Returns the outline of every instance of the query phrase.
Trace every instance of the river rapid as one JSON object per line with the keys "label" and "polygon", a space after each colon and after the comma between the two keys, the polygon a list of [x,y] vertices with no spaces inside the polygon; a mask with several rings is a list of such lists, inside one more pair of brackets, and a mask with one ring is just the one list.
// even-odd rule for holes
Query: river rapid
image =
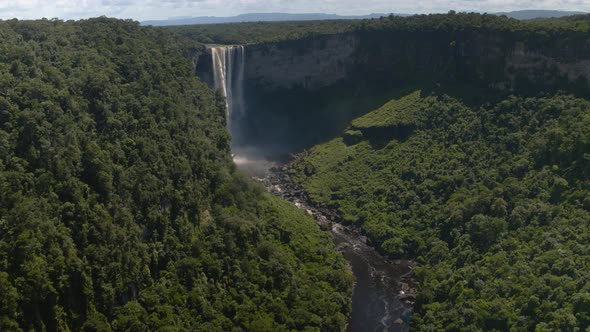
{"label": "river rapid", "polygon": [[302,190],[294,186],[290,180],[285,167],[272,162],[236,157],[234,159],[238,168],[263,184],[269,192],[293,203],[298,207],[314,217],[322,229],[331,232],[337,248],[342,253],[355,277],[355,283],[352,298],[352,311],[349,318],[348,331],[353,332],[370,331],[389,332],[408,331],[411,312],[415,297],[415,292],[412,281],[412,270],[415,264],[411,261],[403,260],[392,260],[380,254],[367,243],[367,238],[362,235],[358,229],[340,224],[338,216],[333,210],[317,205],[310,201]]}

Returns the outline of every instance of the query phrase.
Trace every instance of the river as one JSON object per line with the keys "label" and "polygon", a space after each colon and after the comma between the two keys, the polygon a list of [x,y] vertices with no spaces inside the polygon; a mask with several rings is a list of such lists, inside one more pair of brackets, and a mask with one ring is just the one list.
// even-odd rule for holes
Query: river
{"label": "river", "polygon": [[294,203],[297,207],[306,211],[313,216],[322,228],[331,231],[336,247],[340,250],[347,261],[355,277],[355,284],[352,297],[352,311],[349,318],[348,331],[353,332],[364,332],[368,331],[391,332],[408,331],[415,291],[412,287],[411,279],[413,262],[404,260],[391,260],[378,253],[374,248],[367,244],[367,239],[357,230],[351,227],[346,227],[338,223],[338,217],[334,211],[316,206],[308,200],[302,190],[294,187],[281,167],[272,162],[252,160],[236,157],[235,161],[239,168],[264,185],[270,193],[274,194]]}

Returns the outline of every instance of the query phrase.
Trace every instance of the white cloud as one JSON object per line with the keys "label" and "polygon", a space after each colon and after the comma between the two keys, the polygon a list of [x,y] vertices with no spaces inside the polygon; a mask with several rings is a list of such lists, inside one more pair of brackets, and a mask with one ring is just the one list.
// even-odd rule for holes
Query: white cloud
{"label": "white cloud", "polygon": [[541,9],[590,11],[590,0],[0,0],[0,18],[6,19],[16,17],[20,19],[28,19],[45,17],[49,18],[56,17],[67,19],[76,18],[84,18],[103,15],[141,20],[150,19],[161,19],[177,16],[227,16],[250,12],[283,12],[300,13],[319,12],[351,15],[355,14],[384,13],[416,13],[445,12],[451,9],[462,11],[497,12],[524,9]]}

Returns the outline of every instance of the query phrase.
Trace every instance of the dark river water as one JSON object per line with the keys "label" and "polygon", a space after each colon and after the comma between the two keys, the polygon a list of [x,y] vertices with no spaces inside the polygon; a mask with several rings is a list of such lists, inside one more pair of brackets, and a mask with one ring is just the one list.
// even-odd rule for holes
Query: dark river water
{"label": "dark river water", "polygon": [[385,258],[365,243],[338,224],[334,224],[331,229],[335,242],[350,265],[356,280],[352,300],[352,310],[348,331],[408,331],[408,321],[410,314],[410,306],[402,302],[399,297],[402,286],[402,276],[407,274],[410,270],[408,263],[403,261],[393,262]]}
{"label": "dark river water", "polygon": [[333,216],[328,216],[319,209],[314,208],[311,203],[306,201],[303,195],[289,184],[274,163],[263,161],[254,161],[243,158],[236,157],[235,161],[240,169],[265,185],[268,191],[292,202],[299,208],[304,210],[315,218],[322,227],[331,231],[336,245],[347,261],[355,277],[355,283],[352,299],[352,311],[349,319],[348,332],[363,332],[370,331],[389,332],[408,331],[414,291],[409,284],[408,277],[411,273],[412,262],[403,260],[393,261],[379,254],[376,250],[366,243],[366,239],[356,231],[332,221]]}

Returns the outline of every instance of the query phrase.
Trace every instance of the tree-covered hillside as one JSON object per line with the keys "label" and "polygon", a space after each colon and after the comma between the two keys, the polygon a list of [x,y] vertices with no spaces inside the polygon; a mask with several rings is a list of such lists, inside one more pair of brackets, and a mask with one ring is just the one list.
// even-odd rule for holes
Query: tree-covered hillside
{"label": "tree-covered hillside", "polygon": [[318,229],[313,220],[289,205],[268,196],[234,171],[229,150],[229,136],[225,130],[224,101],[194,77],[191,62],[182,56],[187,47],[170,33],[157,29],[140,27],[138,23],[101,18],[77,22],[12,20],[0,22],[0,331],[219,331],[343,330],[350,304],[351,277],[341,256],[335,251],[329,237]]}
{"label": "tree-covered hillside", "polygon": [[413,326],[420,331],[492,330],[497,331],[569,331],[584,330],[590,326],[590,117],[590,101],[561,95],[527,99],[511,97],[499,102],[468,106],[449,96],[423,94],[419,91],[394,100],[375,111],[355,120],[344,135],[301,154],[291,165],[291,178],[306,190],[312,200],[336,209],[346,222],[356,224],[382,252],[395,257],[415,257],[422,266],[415,271],[419,284]]}

